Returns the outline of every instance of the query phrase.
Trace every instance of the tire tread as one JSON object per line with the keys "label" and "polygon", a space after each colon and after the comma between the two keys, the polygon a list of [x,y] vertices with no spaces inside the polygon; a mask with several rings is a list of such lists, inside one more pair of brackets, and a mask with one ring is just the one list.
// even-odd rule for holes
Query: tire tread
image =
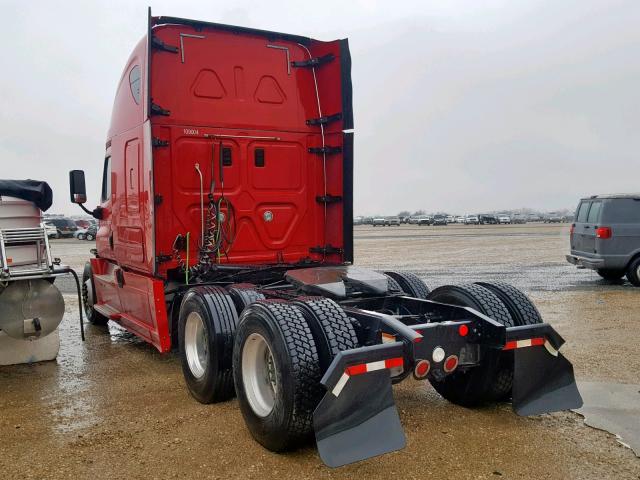
{"label": "tire tread", "polygon": [[285,442],[285,448],[291,448],[300,440],[305,439],[312,433],[313,425],[313,413],[321,397],[320,379],[321,377],[317,350],[310,328],[300,310],[288,303],[277,300],[260,300],[256,303],[265,307],[276,322],[283,335],[291,363],[292,373],[295,380],[294,395],[294,410],[288,430],[288,437]]}
{"label": "tire tread", "polygon": [[515,287],[504,282],[477,282],[477,284],[493,292],[502,302],[509,311],[516,326],[529,325],[542,323],[542,318],[538,310],[530,299],[521,291]]}
{"label": "tire tread", "polygon": [[422,279],[421,279],[416,275],[410,272],[402,271],[383,271],[382,273],[393,279],[403,292],[415,298],[426,299],[430,292],[430,290]]}
{"label": "tire tread", "polygon": [[353,349],[358,347],[358,340],[355,331],[351,322],[342,308],[334,301],[330,299],[322,297],[307,297],[299,299],[294,305],[302,311],[303,315],[313,315],[314,318],[306,318],[308,323],[316,320],[322,329],[324,334],[322,339],[314,337],[319,355],[320,355],[319,341],[326,341],[328,349],[330,354],[330,358],[324,359],[320,358],[320,363],[324,370],[341,351]]}

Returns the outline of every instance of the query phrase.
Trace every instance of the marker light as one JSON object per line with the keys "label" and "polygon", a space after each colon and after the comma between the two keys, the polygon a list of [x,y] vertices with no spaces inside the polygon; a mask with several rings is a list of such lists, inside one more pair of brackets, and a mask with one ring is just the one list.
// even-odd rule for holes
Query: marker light
{"label": "marker light", "polygon": [[469,332],[469,329],[467,325],[465,324],[459,326],[458,331],[459,335],[463,337],[467,336]]}
{"label": "marker light", "polygon": [[432,354],[432,358],[434,362],[438,363],[443,361],[445,357],[445,353],[444,349],[440,347],[436,347],[433,351]]}

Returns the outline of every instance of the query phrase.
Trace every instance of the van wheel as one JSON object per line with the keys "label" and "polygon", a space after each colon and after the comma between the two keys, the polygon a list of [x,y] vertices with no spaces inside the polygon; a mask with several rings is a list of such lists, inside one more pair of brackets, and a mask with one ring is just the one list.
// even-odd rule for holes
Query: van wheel
{"label": "van wheel", "polygon": [[95,287],[93,282],[91,265],[90,262],[86,262],[83,272],[81,288],[83,307],[86,319],[92,324],[104,326],[108,323],[109,319],[98,312],[93,307],[95,300]]}
{"label": "van wheel", "polygon": [[87,241],[93,241],[95,240],[95,236],[92,234],[87,234],[85,238],[86,238]]}
{"label": "van wheel", "polygon": [[638,257],[632,260],[627,269],[626,275],[628,280],[636,287],[640,287],[640,257]]}
{"label": "van wheel", "polygon": [[237,316],[233,302],[225,290],[219,287],[201,286],[190,289],[183,299],[180,309],[178,328],[178,340],[180,351],[182,369],[186,384],[192,396],[198,401],[205,404],[226,400],[234,396],[234,387],[232,369],[232,358],[233,344],[237,321]]}
{"label": "van wheel", "polygon": [[606,280],[611,281],[617,281],[621,279],[625,274],[625,270],[602,269],[598,269],[597,272],[599,276]]}
{"label": "van wheel", "polygon": [[[501,355],[503,352],[485,347],[482,352],[481,364],[466,371],[459,370],[439,381],[430,379],[433,388],[446,399],[453,403],[468,407],[472,407],[503,398],[511,389],[513,373],[513,359],[510,366],[507,358]],[[490,290],[474,283],[458,286],[449,285],[436,288],[428,296],[428,300],[473,308],[509,328],[515,325],[506,305]]]}

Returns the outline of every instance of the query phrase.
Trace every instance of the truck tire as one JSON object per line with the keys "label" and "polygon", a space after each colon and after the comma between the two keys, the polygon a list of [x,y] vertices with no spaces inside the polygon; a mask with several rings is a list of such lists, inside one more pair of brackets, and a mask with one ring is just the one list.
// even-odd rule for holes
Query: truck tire
{"label": "truck tire", "polygon": [[[90,262],[86,262],[83,271],[81,288],[83,307],[86,319],[92,324],[103,326],[108,323],[109,319],[95,310],[93,307],[95,300],[95,288],[93,280],[92,271]],[[91,291],[92,289],[91,295],[89,295],[89,289],[85,282],[90,281]]]}
{"label": "truck tire", "polygon": [[264,300],[265,296],[261,293],[255,290],[256,286],[252,284],[244,283],[246,284],[236,284],[226,287],[235,305],[238,316],[240,316],[246,307],[259,300]]}
{"label": "truck tire", "polygon": [[625,270],[609,269],[598,269],[597,272],[599,276],[608,281],[613,282],[620,280],[625,274]]}
{"label": "truck tire", "polygon": [[531,300],[521,291],[513,286],[503,282],[476,282],[476,284],[488,289],[494,293],[503,303],[509,312],[513,320],[515,326],[529,325],[543,323],[543,320],[538,310]]}
{"label": "truck tire", "polygon": [[392,271],[383,271],[384,274],[394,279],[401,288],[403,292],[412,297],[422,299],[427,299],[430,290],[424,282],[416,275],[410,272]]}
{"label": "truck tire", "polygon": [[630,283],[636,287],[640,287],[640,256],[631,261],[627,268],[626,276]]}
{"label": "truck tire", "polygon": [[180,308],[178,326],[178,342],[184,379],[191,394],[198,402],[205,404],[227,400],[234,396],[234,387],[232,371],[232,357],[234,337],[238,319],[233,301],[227,292],[220,287],[210,286],[199,286],[189,290],[184,297]]}
{"label": "truck tire", "polygon": [[387,278],[388,288],[388,292],[391,293],[399,293],[404,294],[405,292],[404,291],[398,282],[390,276],[386,274],[384,274]]}
{"label": "truck tire", "polygon": [[353,349],[358,347],[358,340],[353,325],[342,308],[333,300],[321,297],[311,297],[298,300],[292,303],[301,311],[312,333],[318,353],[321,374],[325,373],[333,360],[341,351]]}
{"label": "truck tire", "polygon": [[310,329],[300,309],[284,301],[262,300],[250,305],[242,314],[236,335],[233,354],[233,368],[238,400],[245,422],[252,436],[267,449],[278,452],[295,448],[312,436],[312,415],[323,394],[320,382],[321,376],[316,345]]}
{"label": "truck tire", "polygon": [[[466,371],[459,370],[439,381],[430,379],[433,388],[446,399],[453,403],[468,407],[476,406],[501,399],[508,395],[511,389],[513,374],[513,361],[509,362],[508,356],[502,355],[503,351],[487,348],[482,351],[482,359],[480,364]],[[448,285],[436,288],[428,296],[429,300],[456,305],[470,307],[488,316],[494,320],[508,327],[514,326],[513,320],[507,308],[500,299],[491,291],[479,285],[472,284],[457,286]]]}
{"label": "truck tire", "polygon": [[[514,326],[520,326],[544,323],[538,310],[533,303],[523,292],[509,284],[502,282],[476,282],[476,284],[488,289],[496,295],[502,302],[509,312],[513,320]],[[513,351],[501,352],[500,358],[501,370],[503,379],[504,393],[498,400],[508,400],[511,396],[513,376]]]}

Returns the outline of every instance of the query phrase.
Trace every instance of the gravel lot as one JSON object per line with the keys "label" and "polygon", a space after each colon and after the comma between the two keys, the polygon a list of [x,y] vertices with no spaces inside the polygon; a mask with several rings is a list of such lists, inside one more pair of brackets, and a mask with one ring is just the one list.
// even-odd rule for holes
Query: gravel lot
{"label": "gravel lot", "polygon": [[[186,391],[176,354],[162,355],[113,324],[107,328],[87,327],[87,342],[80,343],[76,301],[68,283],[60,282],[67,302],[67,313],[61,329],[62,347],[57,362],[0,368],[0,479],[87,478],[236,478],[255,479],[356,478],[414,479],[437,478],[550,478],[567,479],[640,478],[640,459],[618,443],[613,435],[585,426],[579,414],[565,412],[526,418],[516,416],[506,404],[471,410],[452,405],[440,398],[427,383],[408,380],[395,388],[396,401],[407,436],[407,446],[404,450],[336,470],[325,468],[312,445],[284,456],[268,452],[254,442],[245,428],[236,401],[200,406]],[[490,279],[511,282],[530,295],[546,319],[568,340],[562,351],[573,362],[578,380],[640,384],[640,356],[637,351],[640,292],[624,282],[611,286],[589,271],[578,270],[564,262],[568,242],[566,225],[513,225],[509,226],[478,226],[355,228],[356,265],[371,267],[396,267],[418,273],[430,286]],[[91,244],[75,240],[52,241],[54,253],[80,272]]]}

